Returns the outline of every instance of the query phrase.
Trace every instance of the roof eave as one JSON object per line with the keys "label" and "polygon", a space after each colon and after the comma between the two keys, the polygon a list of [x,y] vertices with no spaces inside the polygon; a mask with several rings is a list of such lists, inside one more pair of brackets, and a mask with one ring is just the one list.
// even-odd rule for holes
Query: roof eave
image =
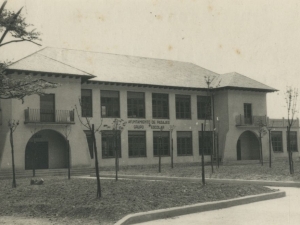
{"label": "roof eave", "polygon": [[275,92],[280,90],[274,89],[269,89],[257,88],[253,88],[237,87],[231,86],[228,86],[224,87],[212,88],[215,90],[223,90],[228,89],[235,90],[250,91],[265,92]]}

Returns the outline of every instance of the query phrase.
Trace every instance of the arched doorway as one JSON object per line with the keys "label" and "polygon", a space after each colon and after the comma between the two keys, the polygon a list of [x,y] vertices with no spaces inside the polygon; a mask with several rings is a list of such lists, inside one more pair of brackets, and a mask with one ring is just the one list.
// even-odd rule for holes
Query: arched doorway
{"label": "arched doorway", "polygon": [[67,168],[67,143],[65,139],[59,132],[52,130],[46,129],[48,130],[42,130],[33,135],[29,140],[26,146],[25,153],[25,169],[28,170],[33,168],[38,169],[50,169]]}
{"label": "arched doorway", "polygon": [[257,137],[253,132],[249,131],[244,131],[240,136],[237,142],[237,148],[236,146],[237,152],[237,160],[260,160],[259,141]]}

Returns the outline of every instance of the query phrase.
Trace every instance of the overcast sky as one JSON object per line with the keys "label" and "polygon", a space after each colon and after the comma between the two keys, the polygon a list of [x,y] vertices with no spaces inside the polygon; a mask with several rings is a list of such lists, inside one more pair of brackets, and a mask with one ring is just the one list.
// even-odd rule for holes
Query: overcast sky
{"label": "overcast sky", "polygon": [[0,59],[16,60],[42,48],[47,46],[140,56],[175,60],[191,62],[217,73],[238,72],[281,91],[274,94],[268,94],[268,116],[279,118],[286,116],[284,94],[287,85],[299,86],[300,56],[300,10],[299,1],[293,0],[286,1],[280,0],[221,0],[217,1],[199,0],[105,0],[8,0],[6,9],[17,10],[24,5],[22,13],[30,23],[42,33],[42,47],[27,43],[12,44],[1,48]]}

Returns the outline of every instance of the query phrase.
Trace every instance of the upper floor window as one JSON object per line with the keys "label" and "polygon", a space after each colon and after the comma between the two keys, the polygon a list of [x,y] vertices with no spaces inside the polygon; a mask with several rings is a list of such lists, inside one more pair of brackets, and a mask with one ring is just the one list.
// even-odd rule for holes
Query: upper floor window
{"label": "upper floor window", "polygon": [[170,132],[166,131],[154,131],[153,134],[153,144],[154,156],[159,156],[159,152],[161,156],[170,156]]}
{"label": "upper floor window", "polygon": [[121,140],[120,136],[121,132],[118,130],[119,131],[104,130],[106,131],[101,131],[102,141],[102,158],[111,158],[115,157],[116,148],[119,155],[119,159],[121,156]]}
{"label": "upper floor window", "polygon": [[176,95],[176,118],[179,119],[191,119],[191,97],[188,95]]}
{"label": "upper floor window", "polygon": [[55,122],[55,95],[53,94],[45,94],[40,96],[40,121],[43,122]]}
{"label": "upper floor window", "polygon": [[283,152],[282,136],[282,132],[280,131],[272,131],[271,133],[272,147],[274,152]]}
{"label": "upper floor window", "polygon": [[81,92],[81,105],[82,113],[82,117],[92,117],[92,90],[90,89],[82,89]]}
{"label": "upper floor window", "polygon": [[204,151],[204,155],[210,155],[212,150],[213,144],[212,131],[203,131],[203,136],[205,137],[202,137],[202,131],[199,131],[199,153],[201,156],[202,152],[203,151]]}
{"label": "upper floor window", "polygon": [[102,117],[107,117],[116,118],[120,117],[120,107],[119,96],[119,92],[117,91],[106,91],[102,90],[101,93],[101,113]]}
{"label": "upper floor window", "polygon": [[141,92],[127,92],[127,108],[128,118],[145,118],[145,94]]}
{"label": "upper floor window", "polygon": [[193,154],[192,147],[192,132],[188,131],[182,132],[184,131],[178,131],[177,134],[177,155],[180,156],[184,156],[191,155]]}
{"label": "upper floor window", "polygon": [[[298,151],[297,140],[297,132],[295,131],[290,131],[290,149],[292,152],[296,152]],[[288,139],[288,134],[287,137]],[[288,142],[287,143],[288,145]]]}
{"label": "upper floor window", "polygon": [[245,124],[252,124],[252,105],[249,103],[244,103],[244,120]]}
{"label": "upper floor window", "polygon": [[129,153],[129,157],[146,157],[146,132],[144,131],[128,131],[128,139]]}
{"label": "upper floor window", "polygon": [[168,94],[152,93],[152,113],[153,118],[160,119],[168,119],[169,117],[169,98]]}
{"label": "upper floor window", "polygon": [[212,116],[211,115],[211,100],[210,96],[197,96],[197,113],[198,119],[203,120],[207,119],[210,120]]}

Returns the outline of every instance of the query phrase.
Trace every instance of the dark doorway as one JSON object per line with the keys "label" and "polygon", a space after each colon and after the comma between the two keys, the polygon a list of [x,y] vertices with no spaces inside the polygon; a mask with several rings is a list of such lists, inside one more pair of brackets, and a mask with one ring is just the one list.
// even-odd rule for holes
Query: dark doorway
{"label": "dark doorway", "polygon": [[237,150],[236,148],[237,154],[237,160],[258,160],[260,157],[259,144],[259,140],[255,134],[254,132],[248,131],[244,131],[240,136],[237,141],[237,146],[236,144]]}
{"label": "dark doorway", "polygon": [[34,144],[33,142],[29,142],[26,147],[25,156],[25,169],[28,170],[32,169],[34,164],[35,169],[48,169],[49,167],[48,147],[48,142],[37,142]]}
{"label": "dark doorway", "polygon": [[237,145],[237,160],[241,160],[241,142],[242,141],[238,140]]}
{"label": "dark doorway", "polygon": [[41,122],[55,122],[55,95],[53,94],[46,94],[41,96],[40,97],[40,118]]}

